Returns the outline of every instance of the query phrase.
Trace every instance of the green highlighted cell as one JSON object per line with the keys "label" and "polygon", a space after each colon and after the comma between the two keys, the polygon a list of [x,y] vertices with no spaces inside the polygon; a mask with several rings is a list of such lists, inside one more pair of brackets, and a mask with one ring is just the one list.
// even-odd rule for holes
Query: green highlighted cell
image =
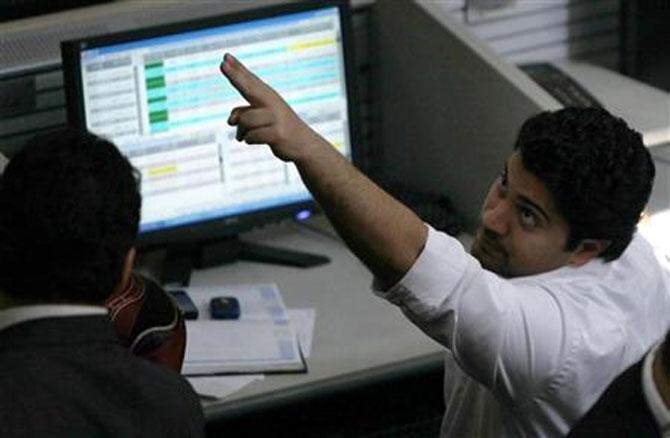
{"label": "green highlighted cell", "polygon": [[148,63],[144,65],[145,70],[147,70],[155,68],[159,68],[163,67],[164,64],[163,61],[158,61],[156,62]]}
{"label": "green highlighted cell", "polygon": [[151,78],[146,80],[146,83],[147,89],[153,89],[158,88],[165,87],[165,77],[163,76],[158,76],[160,77]]}
{"label": "green highlighted cell", "polygon": [[148,102],[149,104],[159,102],[163,102],[167,100],[167,98],[165,95],[161,95],[161,96],[150,97],[148,100]]}
{"label": "green highlighted cell", "polygon": [[162,122],[164,122],[168,120],[168,112],[164,110],[165,111],[158,111],[149,113],[149,120],[150,124]]}

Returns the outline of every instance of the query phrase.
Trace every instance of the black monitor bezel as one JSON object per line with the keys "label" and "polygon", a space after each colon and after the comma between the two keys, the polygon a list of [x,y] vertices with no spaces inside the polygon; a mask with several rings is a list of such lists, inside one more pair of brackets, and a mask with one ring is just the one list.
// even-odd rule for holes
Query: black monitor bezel
{"label": "black monitor bezel", "polygon": [[[358,166],[362,157],[358,148],[358,123],[355,76],[356,72],[352,41],[351,14],[348,0],[330,0],[314,1],[309,0],[291,3],[266,6],[209,17],[102,35],[80,38],[61,42],[61,53],[68,125],[87,130],[83,102],[83,90],[81,80],[80,52],[92,48],[165,35],[191,31],[288,14],[335,7],[339,10],[342,45],[345,67],[345,76],[348,105],[349,130],[352,162]],[[315,211],[319,206],[311,199],[230,216],[210,219],[199,222],[184,224],[164,229],[139,233],[137,244],[138,248],[148,248],[172,244],[185,244],[205,242],[235,235],[259,226],[292,218],[299,212],[305,210]]]}

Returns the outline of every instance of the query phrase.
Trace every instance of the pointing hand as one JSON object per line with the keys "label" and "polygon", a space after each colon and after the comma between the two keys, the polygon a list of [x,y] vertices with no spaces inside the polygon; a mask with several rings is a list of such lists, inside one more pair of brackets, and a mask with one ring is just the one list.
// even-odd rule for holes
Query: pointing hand
{"label": "pointing hand", "polygon": [[298,161],[309,153],[310,149],[320,142],[326,142],[321,137],[302,121],[277,92],[261,80],[230,54],[226,54],[220,68],[222,73],[247,101],[249,105],[237,107],[232,110],[227,122],[232,126],[237,126],[236,139],[251,144],[268,144],[276,156],[285,161]]}

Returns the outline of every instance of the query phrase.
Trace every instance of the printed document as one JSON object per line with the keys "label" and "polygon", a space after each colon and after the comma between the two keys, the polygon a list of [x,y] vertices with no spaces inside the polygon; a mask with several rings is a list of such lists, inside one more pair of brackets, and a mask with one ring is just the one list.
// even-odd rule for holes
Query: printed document
{"label": "printed document", "polygon": [[[185,357],[181,373],[189,376],[198,375],[285,372],[305,372],[306,368],[299,345],[295,330],[289,319],[288,313],[277,286],[273,284],[251,284],[208,287],[193,287],[186,289],[199,311],[198,320],[186,320],[187,339]],[[240,318],[233,320],[213,320],[210,315],[209,304],[211,299],[219,296],[231,296],[237,298],[240,304]]]}

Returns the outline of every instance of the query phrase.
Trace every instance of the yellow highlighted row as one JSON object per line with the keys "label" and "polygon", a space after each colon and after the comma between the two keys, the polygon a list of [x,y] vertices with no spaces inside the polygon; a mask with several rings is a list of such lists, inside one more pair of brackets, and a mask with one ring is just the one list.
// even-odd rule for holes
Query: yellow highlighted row
{"label": "yellow highlighted row", "polygon": [[148,169],[147,174],[149,178],[154,177],[163,176],[168,174],[172,174],[177,172],[177,165],[173,164],[162,166]]}
{"label": "yellow highlighted row", "polygon": [[288,46],[288,51],[294,51],[307,49],[325,46],[335,44],[335,38],[324,38],[321,39],[292,44]]}

